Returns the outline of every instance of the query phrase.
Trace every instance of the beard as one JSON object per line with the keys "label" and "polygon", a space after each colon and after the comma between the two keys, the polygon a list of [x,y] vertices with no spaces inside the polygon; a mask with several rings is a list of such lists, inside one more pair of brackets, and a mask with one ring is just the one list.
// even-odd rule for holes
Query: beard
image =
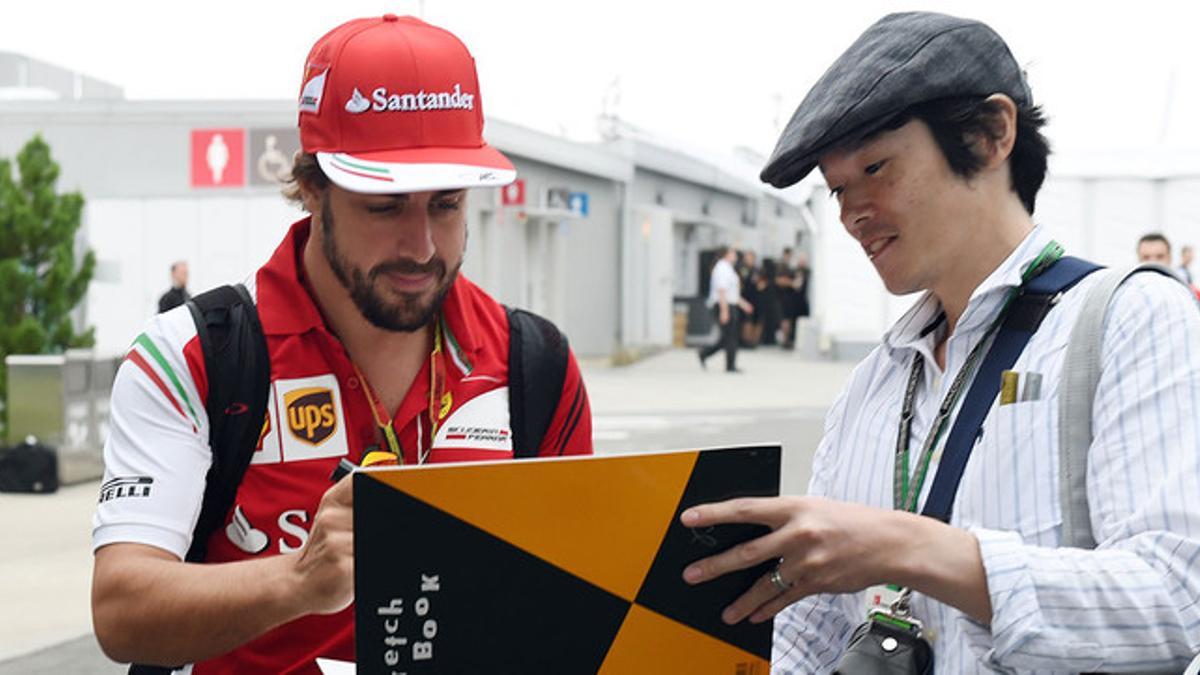
{"label": "beard", "polygon": [[[322,251],[335,276],[347,291],[362,316],[375,327],[394,332],[415,332],[429,325],[440,311],[446,296],[456,280],[461,264],[461,259],[449,271],[444,260],[436,256],[426,263],[419,263],[411,259],[402,258],[381,263],[364,272],[350,263],[337,245],[333,213],[327,195],[322,200],[321,214],[323,227]],[[387,292],[382,289],[381,276],[392,273],[405,274],[432,274],[435,280],[433,289],[417,293]],[[400,297],[391,300],[388,295]]]}

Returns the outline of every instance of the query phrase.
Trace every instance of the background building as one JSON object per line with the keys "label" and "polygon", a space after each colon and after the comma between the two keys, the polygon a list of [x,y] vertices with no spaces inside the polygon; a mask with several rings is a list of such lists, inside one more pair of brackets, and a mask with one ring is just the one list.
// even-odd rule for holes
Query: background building
{"label": "background building", "polygon": [[[168,268],[176,259],[189,261],[192,293],[247,277],[271,254],[288,225],[304,215],[280,196],[280,180],[299,146],[294,102],[286,101],[132,101],[121,99],[120,89],[23,57],[5,54],[0,71],[0,156],[13,156],[34,133],[44,136],[61,167],[60,190],[82,190],[86,200],[82,243],[97,251],[97,271],[79,318],[96,326],[97,353],[114,354],[124,351],[169,284]],[[602,356],[670,345],[676,338],[673,329],[674,300],[699,293],[701,254],[725,242],[755,249],[795,243],[803,201],[749,179],[756,169],[745,162],[724,165],[643,139],[623,138],[600,144],[575,143],[495,119],[487,120],[486,137],[516,163],[520,182],[505,189],[473,191],[469,209],[470,237],[463,271],[500,300],[543,314],[561,326],[580,355]]]}
{"label": "background building", "polygon": [[[1036,201],[1034,219],[1066,248],[1067,253],[1110,266],[1136,263],[1136,242],[1145,232],[1163,232],[1171,240],[1175,265],[1182,246],[1200,244],[1200,152],[1159,149],[1081,153],[1056,153],[1050,157],[1050,174]],[[841,358],[853,358],[878,341],[882,333],[914,302],[914,296],[892,296],[886,291],[858,245],[841,231],[835,202],[818,189],[808,203],[821,226],[816,229],[813,309],[827,347]]]}
{"label": "background building", "polygon": [[[531,309],[552,319],[567,332],[577,353],[586,356],[622,356],[682,343],[680,314],[689,314],[693,341],[704,339],[710,324],[702,302],[711,251],[725,244],[773,258],[787,245],[808,253],[811,261],[809,348],[838,358],[857,358],[914,300],[888,295],[857,244],[845,235],[818,171],[797,186],[780,191],[758,182],[757,175],[766,158],[744,151],[722,154],[653,136],[610,118],[604,143],[577,143],[497,119],[488,119],[485,135],[517,164],[520,183],[505,189],[473,191],[469,209],[470,236],[464,272],[503,302]],[[299,145],[294,104],[289,101],[128,101],[119,87],[16,54],[0,52],[0,156],[12,157],[34,133],[45,137],[62,169],[60,190],[81,190],[87,199],[83,237],[98,256],[96,275],[78,318],[96,326],[98,354],[121,354],[168,287],[168,265],[181,258],[190,262],[192,292],[245,278],[269,256],[290,223],[304,215],[279,195],[280,181]],[[1200,240],[1200,154],[1163,151],[1055,156],[1034,217],[1073,253],[1109,265],[1132,261],[1136,238],[1148,231],[1163,231],[1178,248]]]}

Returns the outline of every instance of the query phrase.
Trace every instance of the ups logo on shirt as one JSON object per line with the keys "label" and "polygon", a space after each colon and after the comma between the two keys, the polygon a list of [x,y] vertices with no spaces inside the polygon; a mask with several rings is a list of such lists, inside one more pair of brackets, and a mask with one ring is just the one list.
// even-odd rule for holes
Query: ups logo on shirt
{"label": "ups logo on shirt", "polygon": [[308,387],[289,392],[284,396],[288,428],[295,438],[312,445],[319,445],[333,434],[337,429],[337,418],[334,412],[334,403],[331,390],[323,387]]}
{"label": "ups logo on shirt", "polygon": [[344,415],[338,381],[333,374],[322,374],[299,378],[281,378],[272,382],[266,417],[260,431],[259,442],[251,461],[253,465],[274,464],[346,456],[349,450],[346,428],[337,420]]}

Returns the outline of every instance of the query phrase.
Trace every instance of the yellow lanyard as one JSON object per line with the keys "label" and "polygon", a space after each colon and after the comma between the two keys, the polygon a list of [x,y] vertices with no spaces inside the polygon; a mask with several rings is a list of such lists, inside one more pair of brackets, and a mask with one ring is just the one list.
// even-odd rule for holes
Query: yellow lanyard
{"label": "yellow lanyard", "polygon": [[[434,344],[430,354],[430,384],[428,408],[431,430],[427,448],[417,448],[418,463],[422,463],[430,450],[439,425],[448,413],[452,404],[452,395],[446,389],[446,371],[442,354],[442,328],[440,319],[434,322]],[[369,382],[357,365],[352,362],[352,366],[361,384],[376,423],[383,434],[390,452],[396,456],[398,463],[404,464],[403,452],[393,425],[393,416],[385,409],[381,400],[375,394]]]}
{"label": "yellow lanyard", "polygon": [[435,439],[440,423],[447,416],[452,404],[452,396],[446,388],[446,382],[447,378],[445,360],[442,356],[442,322],[440,318],[435,321],[434,344],[430,359],[430,382],[428,404],[428,411],[431,430],[429,440],[430,448]]}

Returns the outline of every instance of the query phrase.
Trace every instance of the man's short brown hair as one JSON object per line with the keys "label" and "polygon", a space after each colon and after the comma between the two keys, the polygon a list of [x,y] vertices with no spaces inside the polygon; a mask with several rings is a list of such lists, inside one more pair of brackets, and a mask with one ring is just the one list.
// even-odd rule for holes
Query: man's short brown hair
{"label": "man's short brown hair", "polygon": [[1156,243],[1160,242],[1165,245],[1165,246],[1169,254],[1171,247],[1169,240],[1162,233],[1156,232],[1152,232],[1142,236],[1138,242],[1138,246],[1144,243]]}
{"label": "man's short brown hair", "polygon": [[315,154],[311,153],[298,153],[291,171],[291,176],[284,185],[282,191],[285,198],[303,208],[301,186],[306,185],[311,189],[322,192],[330,183],[329,179],[321,168]]}

